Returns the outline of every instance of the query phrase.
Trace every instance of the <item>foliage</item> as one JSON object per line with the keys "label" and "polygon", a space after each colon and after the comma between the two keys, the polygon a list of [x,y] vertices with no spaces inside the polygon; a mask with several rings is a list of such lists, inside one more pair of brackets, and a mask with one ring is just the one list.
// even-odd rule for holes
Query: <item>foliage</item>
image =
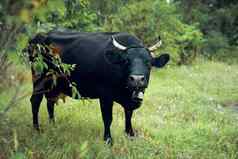
{"label": "foliage", "polygon": [[21,23],[22,21],[17,19],[16,15],[19,13],[16,10],[20,7],[16,5],[19,4],[11,5],[8,3],[9,2],[4,0],[0,2],[0,32],[1,30],[0,39],[0,78],[1,82],[0,85],[0,89],[6,85],[10,85],[9,81],[11,81],[10,79],[11,77],[9,76],[10,72],[11,63],[12,62],[8,61],[8,53],[11,48],[14,47],[14,46],[16,38],[20,31],[22,27]]}
{"label": "foliage", "polygon": [[[61,59],[57,54],[55,56],[52,52],[52,51],[51,47],[43,45],[37,44],[33,46],[32,46],[34,54],[35,54],[33,61],[31,61],[31,68],[38,74],[43,74],[43,77],[44,75],[46,79],[48,78],[52,80],[52,83],[49,90],[54,89],[57,84],[58,78],[60,78],[61,76],[66,77],[65,81],[69,83],[69,87],[71,87],[72,95],[73,98],[80,97],[80,95],[76,87],[77,87],[76,83],[69,80],[68,77],[70,77],[72,71],[75,69],[76,65],[74,63],[73,65],[69,64],[63,63]],[[49,67],[49,65],[53,65],[55,67]],[[44,52],[43,50],[49,50]],[[47,56],[47,62],[46,60],[45,56],[46,58]],[[32,93],[36,93],[38,92],[34,92]]]}
{"label": "foliage", "polygon": [[[237,8],[238,10],[238,5],[237,1],[228,1],[210,0],[205,2],[201,0],[188,1],[182,0],[174,0],[178,5],[179,10],[183,13],[183,18],[186,23],[190,24],[199,23],[199,29],[203,32],[206,43],[203,47],[202,53],[207,55],[211,57],[224,55],[225,51],[227,53],[226,57],[230,57],[234,58],[230,50],[236,48],[237,52],[238,40],[238,29],[237,31],[238,25],[238,15]],[[238,58],[237,54],[235,58]]]}
{"label": "foliage", "polygon": [[33,23],[30,24],[32,25],[26,26],[29,34],[34,34],[37,32],[46,32],[53,29],[74,29],[80,31],[93,31],[97,29],[97,25],[95,25],[95,23],[96,15],[88,8],[90,3],[86,0],[64,0],[66,1],[59,0],[55,0],[53,1],[47,1],[47,3],[40,5],[36,11],[32,13],[33,17],[32,16]]}
{"label": "foliage", "polygon": [[18,2],[11,2],[11,7],[7,7],[7,0],[2,2],[1,18],[2,24],[15,22],[19,23],[18,14],[22,22],[26,24],[21,32],[22,36],[31,37],[36,33],[41,32],[46,32],[53,29],[72,29],[82,31],[122,31],[134,34],[144,41],[148,47],[157,41],[159,34],[164,42],[161,51],[170,53],[174,62],[181,64],[186,63],[191,63],[199,54],[204,54],[210,57],[221,55],[237,48],[237,39],[238,35],[237,24],[237,8],[238,6],[236,1],[230,1],[226,2],[214,0],[203,3],[202,0],[189,1],[181,0],[173,0],[169,3],[164,0],[147,0],[143,1],[127,0],[98,1],[88,0],[56,0],[52,1],[40,0],[34,0],[28,1],[22,0]]}
{"label": "foliage", "polygon": [[[141,1],[129,0],[98,1],[86,0],[56,0],[52,1],[38,0],[25,1],[25,0],[9,2],[5,0],[1,2],[2,8],[0,12],[1,26],[7,28],[12,28],[5,34],[1,34],[3,39],[10,33],[14,33],[14,26],[18,26],[17,33],[20,29],[21,37],[31,37],[38,32],[46,32],[53,29],[73,29],[81,31],[124,31],[134,34],[144,41],[147,46],[152,45],[160,35],[164,41],[164,45],[161,50],[172,53],[173,60],[177,63],[189,63],[195,59],[198,55],[202,53],[210,57],[217,55],[221,55],[234,49],[237,48],[237,8],[238,6],[236,1],[221,2],[216,0],[208,1],[204,3],[200,0],[191,1],[179,0],[174,0],[168,3],[164,0],[158,0],[154,1],[150,0]],[[9,42],[12,47],[17,38],[8,38],[13,39]]]}
{"label": "foliage", "polygon": [[184,59],[180,58],[182,54],[186,54],[186,57],[190,57],[197,52],[203,42],[203,36],[201,32],[197,28],[195,25],[188,25],[182,22],[179,14],[176,9],[176,5],[166,3],[165,1],[159,0],[155,1],[147,0],[146,1],[142,1],[131,3],[126,6],[121,8],[117,14],[111,16],[107,21],[105,26],[105,30],[114,31],[120,31],[129,32],[135,35],[144,41],[147,46],[149,46],[156,42],[157,36],[161,36],[163,41],[165,42],[163,46],[162,51],[167,51],[171,53],[174,61],[178,62]]}

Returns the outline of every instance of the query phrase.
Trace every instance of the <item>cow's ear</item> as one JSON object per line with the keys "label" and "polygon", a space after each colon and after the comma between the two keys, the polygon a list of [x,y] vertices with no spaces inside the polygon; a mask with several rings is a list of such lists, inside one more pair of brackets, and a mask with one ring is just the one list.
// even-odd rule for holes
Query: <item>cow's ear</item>
{"label": "cow's ear", "polygon": [[124,54],[122,53],[111,50],[107,50],[109,51],[106,51],[105,56],[106,61],[110,62],[108,63],[116,64],[120,64],[124,61],[125,57],[124,59]]}
{"label": "cow's ear", "polygon": [[163,54],[158,57],[153,58],[152,62],[152,66],[159,68],[161,68],[165,66],[168,62],[170,59],[170,58],[169,54]]}

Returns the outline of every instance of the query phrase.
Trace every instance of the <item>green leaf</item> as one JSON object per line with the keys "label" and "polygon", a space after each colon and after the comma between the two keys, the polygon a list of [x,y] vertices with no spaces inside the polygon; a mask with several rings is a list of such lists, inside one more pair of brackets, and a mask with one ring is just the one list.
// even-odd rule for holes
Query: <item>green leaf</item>
{"label": "green leaf", "polygon": [[79,98],[77,99],[81,98],[80,94],[79,93],[76,86],[78,85],[74,82],[70,83],[73,85],[71,85],[72,89],[71,87],[72,93],[72,98]]}
{"label": "green leaf", "polygon": [[42,73],[44,69],[44,65],[40,62],[34,62],[33,65],[33,69],[37,72],[38,72]]}
{"label": "green leaf", "polygon": [[13,154],[10,159],[26,159],[25,155],[24,154],[20,152],[17,152]]}

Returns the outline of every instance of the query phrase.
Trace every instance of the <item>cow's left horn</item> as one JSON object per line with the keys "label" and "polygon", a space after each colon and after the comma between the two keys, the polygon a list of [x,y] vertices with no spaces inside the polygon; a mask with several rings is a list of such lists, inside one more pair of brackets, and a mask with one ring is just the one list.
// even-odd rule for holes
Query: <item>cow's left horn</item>
{"label": "cow's left horn", "polygon": [[117,42],[113,36],[112,35],[113,45],[120,50],[126,50],[128,48],[122,45],[118,42]]}
{"label": "cow's left horn", "polygon": [[151,51],[152,52],[156,50],[162,45],[162,42],[159,36],[159,41],[154,45],[148,48],[150,52]]}

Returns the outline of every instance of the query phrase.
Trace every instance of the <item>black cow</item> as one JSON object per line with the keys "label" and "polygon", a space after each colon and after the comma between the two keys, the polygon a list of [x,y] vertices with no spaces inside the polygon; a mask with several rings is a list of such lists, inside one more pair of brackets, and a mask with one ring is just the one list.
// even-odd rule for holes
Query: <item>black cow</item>
{"label": "black cow", "polygon": [[[32,63],[37,55],[30,49],[32,45],[39,44],[53,46],[58,49],[59,55],[63,62],[69,64],[75,64],[76,66],[69,77],[61,76],[57,77],[57,85],[49,91],[45,92],[41,90],[47,90],[49,86],[48,84],[50,80],[46,76],[47,70],[42,73],[37,73],[32,67],[33,81],[33,94],[30,100],[32,105],[33,120],[33,124],[36,129],[39,129],[38,118],[38,111],[44,94],[47,100],[47,105],[50,121],[54,121],[54,109],[55,99],[62,93],[72,97],[72,93],[70,83],[75,81],[78,91],[82,97],[87,97],[93,99],[99,99],[104,125],[104,139],[107,143],[111,143],[112,139],[110,131],[110,127],[112,120],[112,107],[114,101],[122,105],[125,112],[125,132],[130,136],[134,136],[134,133],[131,122],[131,118],[134,110],[140,107],[144,94],[149,82],[150,73],[152,66],[159,68],[163,67],[168,62],[170,58],[168,54],[163,54],[158,57],[153,57],[151,52],[157,49],[161,42],[149,48],[145,47],[140,40],[133,36],[126,33],[87,33],[63,31],[52,31],[44,35],[39,34],[29,42],[28,53]],[[46,63],[48,62],[48,69],[57,69],[50,63],[46,59]]]}

